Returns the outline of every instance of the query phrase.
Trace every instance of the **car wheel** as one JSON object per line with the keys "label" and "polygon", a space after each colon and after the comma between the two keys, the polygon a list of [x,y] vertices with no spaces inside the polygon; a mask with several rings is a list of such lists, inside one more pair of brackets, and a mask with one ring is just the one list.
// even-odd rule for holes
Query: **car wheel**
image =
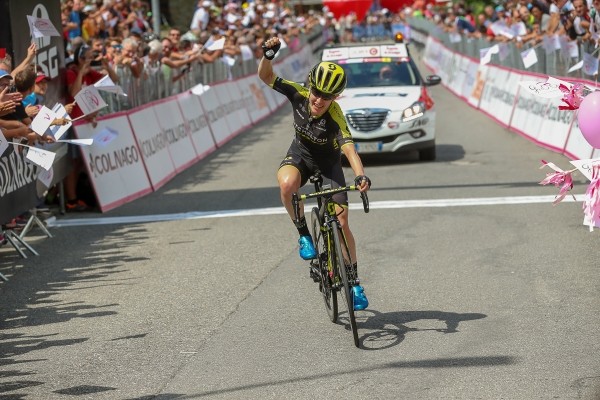
{"label": "car wheel", "polygon": [[422,161],[435,161],[436,157],[436,148],[437,147],[433,146],[419,151],[419,159]]}

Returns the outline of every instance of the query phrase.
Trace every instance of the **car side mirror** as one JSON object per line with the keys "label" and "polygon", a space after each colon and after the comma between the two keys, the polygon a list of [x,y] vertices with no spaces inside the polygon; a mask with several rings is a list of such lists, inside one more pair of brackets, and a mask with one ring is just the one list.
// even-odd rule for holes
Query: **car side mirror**
{"label": "car side mirror", "polygon": [[433,86],[438,84],[441,83],[441,77],[437,75],[428,75],[425,79],[425,85],[428,86]]}

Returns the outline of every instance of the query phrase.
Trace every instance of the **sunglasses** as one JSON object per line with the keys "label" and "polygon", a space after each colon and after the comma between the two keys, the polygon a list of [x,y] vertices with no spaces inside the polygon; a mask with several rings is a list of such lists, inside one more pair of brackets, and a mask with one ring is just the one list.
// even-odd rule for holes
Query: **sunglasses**
{"label": "sunglasses", "polygon": [[332,94],[325,93],[313,87],[311,87],[310,90],[314,97],[320,98],[324,100],[331,100],[335,99],[336,95]]}

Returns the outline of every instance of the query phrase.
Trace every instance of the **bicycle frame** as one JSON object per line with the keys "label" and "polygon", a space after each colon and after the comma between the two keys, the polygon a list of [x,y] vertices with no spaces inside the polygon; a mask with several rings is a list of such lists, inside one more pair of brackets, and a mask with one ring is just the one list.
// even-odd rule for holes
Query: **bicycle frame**
{"label": "bicycle frame", "polygon": [[[334,194],[354,190],[358,190],[358,186],[353,185],[332,189],[328,187],[322,188],[322,177],[318,174],[310,179],[315,185],[315,193],[300,195],[296,192],[292,196],[292,202],[294,213],[294,220],[298,226],[300,215],[300,202],[312,198],[316,198],[318,206],[312,210],[313,241],[318,252],[317,259],[311,261],[311,277],[317,282],[321,282],[319,287],[324,299],[326,308],[331,321],[336,323],[338,314],[337,292],[341,292],[346,300],[348,311],[348,317],[353,336],[355,346],[359,348],[359,341],[353,303],[352,287],[357,284],[356,278],[348,276],[349,267],[353,264],[349,248],[336,211],[336,204],[333,200]],[[369,207],[367,193],[361,192],[364,211],[368,213]]]}

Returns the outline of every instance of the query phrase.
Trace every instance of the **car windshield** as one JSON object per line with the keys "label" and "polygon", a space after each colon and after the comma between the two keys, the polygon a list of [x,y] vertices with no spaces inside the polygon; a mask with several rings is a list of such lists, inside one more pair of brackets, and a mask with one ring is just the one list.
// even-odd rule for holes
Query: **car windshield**
{"label": "car windshield", "polygon": [[348,78],[347,88],[387,86],[409,86],[420,85],[420,80],[418,75],[410,62],[404,61],[393,61],[391,62],[372,62],[350,63],[342,64]]}

